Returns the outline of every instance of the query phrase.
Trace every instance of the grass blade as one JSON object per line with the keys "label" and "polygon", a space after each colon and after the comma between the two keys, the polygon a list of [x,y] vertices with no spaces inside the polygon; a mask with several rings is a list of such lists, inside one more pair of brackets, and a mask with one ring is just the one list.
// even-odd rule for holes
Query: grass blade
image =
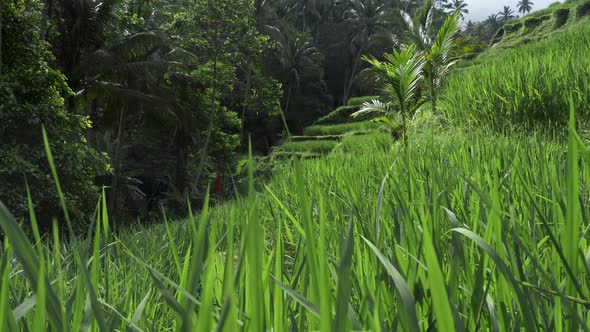
{"label": "grass blade", "polygon": [[375,254],[391,278],[400,296],[402,303],[402,322],[405,331],[420,331],[414,299],[405,279],[378,248],[366,238],[362,237],[362,238]]}

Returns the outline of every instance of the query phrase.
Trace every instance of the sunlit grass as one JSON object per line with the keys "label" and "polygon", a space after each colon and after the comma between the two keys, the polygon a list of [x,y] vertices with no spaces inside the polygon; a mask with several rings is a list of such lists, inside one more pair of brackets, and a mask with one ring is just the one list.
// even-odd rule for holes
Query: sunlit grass
{"label": "sunlit grass", "polygon": [[309,136],[339,135],[340,135],[355,131],[366,131],[374,129],[379,128],[379,124],[376,124],[369,121],[363,121],[365,122],[347,123],[328,125],[314,125],[307,127],[304,131],[304,135]]}
{"label": "sunlit grass", "polygon": [[496,130],[503,131],[513,128],[523,128],[548,127],[558,125],[566,129],[568,116],[568,96],[574,94],[579,117],[586,120],[590,112],[590,99],[588,93],[590,87],[590,24],[583,24],[569,29],[545,41],[524,46],[516,49],[499,52],[489,51],[495,56],[486,58],[481,63],[459,71],[450,77],[445,89],[443,109],[448,118],[458,123],[463,123],[467,120],[478,126],[490,127]]}
{"label": "sunlit grass", "polygon": [[458,140],[410,141],[408,147],[383,144],[380,134],[366,136],[365,147],[352,153],[337,153],[323,159],[303,161],[275,176],[263,191],[256,194],[251,186],[249,195],[186,220],[112,234],[103,202],[87,240],[60,242],[56,235],[30,243],[7,211],[1,207],[0,223],[6,235],[0,267],[2,287],[0,305],[4,330],[25,329],[90,330],[187,330],[191,331],[228,330],[329,330],[333,328],[385,331],[418,326],[420,330],[453,328],[458,329],[551,330],[558,326],[576,329],[587,323],[590,294],[586,262],[575,257],[588,252],[587,236],[590,174],[587,161],[579,165],[575,152],[578,148],[586,158],[588,153],[572,131],[568,155],[560,143],[493,137],[494,144],[476,135]]}

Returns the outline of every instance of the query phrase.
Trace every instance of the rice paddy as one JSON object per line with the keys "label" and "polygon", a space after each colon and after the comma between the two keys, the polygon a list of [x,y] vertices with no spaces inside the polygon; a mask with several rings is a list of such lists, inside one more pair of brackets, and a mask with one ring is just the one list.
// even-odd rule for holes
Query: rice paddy
{"label": "rice paddy", "polygon": [[[582,137],[590,108],[589,99],[588,26],[583,26],[539,44],[507,51],[500,60],[461,70],[450,79],[444,94],[444,128],[422,130],[412,125],[407,146],[395,141],[371,122],[310,126],[305,136],[328,136],[336,139],[296,139],[281,146],[282,152],[323,156],[293,162],[291,167],[284,167],[263,186],[254,187],[254,170],[250,161],[248,194],[218,206],[186,207],[197,212],[186,220],[168,220],[163,213],[162,224],[132,228],[115,234],[109,224],[105,198],[98,202],[95,220],[84,237],[65,240],[66,233],[38,234],[33,208],[30,217],[34,238],[29,240],[16,219],[0,203],[0,226],[5,236],[0,254],[0,331],[308,331],[478,331],[574,331],[590,329],[590,146]],[[506,136],[501,133],[505,127],[534,128],[551,123],[559,134],[555,139],[528,131]],[[464,133],[461,126],[481,129]],[[59,185],[55,188],[65,204]]]}

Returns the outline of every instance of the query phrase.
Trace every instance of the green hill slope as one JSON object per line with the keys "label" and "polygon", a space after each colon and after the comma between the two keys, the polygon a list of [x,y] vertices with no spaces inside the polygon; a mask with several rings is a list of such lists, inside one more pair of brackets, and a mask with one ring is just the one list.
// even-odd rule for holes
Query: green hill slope
{"label": "green hill slope", "polygon": [[506,24],[497,32],[492,41],[493,47],[500,48],[510,48],[542,40],[549,37],[553,34],[564,30],[583,22],[588,22],[590,19],[590,0],[569,0],[562,3],[556,2],[544,10],[537,11],[518,19],[512,20]]}
{"label": "green hill slope", "polygon": [[537,128],[558,127],[565,128],[568,117],[569,96],[574,96],[581,120],[585,122],[590,114],[590,30],[590,21],[580,21],[563,30],[557,31],[538,42],[524,45],[516,48],[504,49],[490,48],[473,61],[466,63],[448,79],[443,96],[443,109],[447,117],[456,124],[463,124],[469,122],[480,127],[484,126],[502,131],[525,128],[532,129]]}

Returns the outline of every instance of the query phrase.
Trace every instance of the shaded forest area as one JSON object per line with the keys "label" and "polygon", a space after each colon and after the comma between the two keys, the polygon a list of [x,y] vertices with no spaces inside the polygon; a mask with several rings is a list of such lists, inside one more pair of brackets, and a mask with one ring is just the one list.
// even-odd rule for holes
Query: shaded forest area
{"label": "shaded forest area", "polygon": [[[4,0],[1,9],[0,82],[0,199],[19,217],[27,216],[27,187],[42,227],[47,228],[54,217],[61,221],[59,200],[47,159],[42,133],[44,127],[71,214],[82,229],[95,210],[101,188],[106,188],[110,213],[121,224],[137,219],[146,220],[152,214],[160,215],[160,203],[173,215],[183,216],[188,198],[199,207],[210,183],[216,198],[221,199],[231,195],[239,178],[233,176],[240,157],[247,151],[249,138],[256,154],[264,154],[292,133],[297,133],[353,96],[375,94],[375,87],[366,70],[369,65],[360,59],[366,55],[380,57],[408,40],[406,23],[399,11],[419,16],[421,8],[430,8],[421,1],[367,0],[334,1],[330,0],[156,0]],[[462,1],[440,1],[435,4],[432,27],[436,32],[451,12],[467,12]],[[473,34],[486,44],[492,34]]]}

